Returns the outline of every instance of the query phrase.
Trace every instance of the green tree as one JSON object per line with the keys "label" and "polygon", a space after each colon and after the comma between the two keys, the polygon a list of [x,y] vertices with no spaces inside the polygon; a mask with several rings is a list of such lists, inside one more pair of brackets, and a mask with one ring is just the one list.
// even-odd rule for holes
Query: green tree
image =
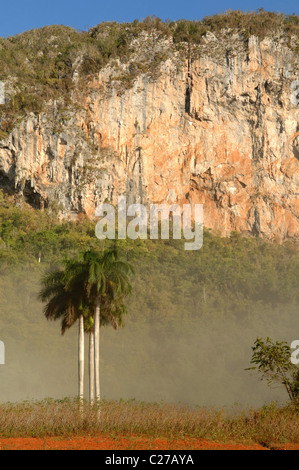
{"label": "green tree", "polygon": [[83,401],[84,393],[84,307],[86,310],[86,303],[83,299],[84,295],[84,291],[79,280],[78,272],[78,268],[74,262],[66,262],[64,268],[53,270],[46,274],[42,279],[42,288],[39,293],[39,297],[43,302],[47,302],[44,309],[44,313],[47,320],[61,320],[61,333],[64,334],[66,330],[73,326],[76,321],[79,320],[78,345],[78,389],[79,399]]}
{"label": "green tree", "polygon": [[128,263],[119,259],[117,250],[107,250],[100,252],[92,250],[81,253],[79,259],[65,260],[63,269],[54,270],[46,275],[42,280],[43,287],[38,298],[47,303],[43,312],[48,320],[61,320],[61,330],[62,334],[79,319],[78,352],[79,397],[82,401],[84,394],[83,386],[84,380],[84,332],[89,332],[89,379],[90,401],[100,400],[99,360],[100,326],[110,324],[116,329],[118,325],[122,325],[123,314],[127,311],[124,303],[125,297],[131,293],[130,277],[133,272],[132,266]]}
{"label": "green tree", "polygon": [[299,368],[291,362],[291,347],[285,342],[274,341],[268,337],[265,339],[257,338],[252,348],[253,352],[250,364],[256,365],[245,370],[256,370],[262,374],[261,380],[266,380],[269,385],[276,383],[283,385],[287,392],[290,400],[294,403],[298,403],[299,393]]}
{"label": "green tree", "polygon": [[131,293],[132,288],[130,282],[130,278],[133,273],[133,268],[129,263],[119,259],[117,250],[106,250],[100,253],[92,249],[82,254],[82,269],[85,279],[85,288],[88,300],[89,307],[94,306],[94,312],[93,327],[90,334],[94,334],[94,356],[95,378],[95,398],[98,403],[100,400],[100,386],[99,363],[100,325],[111,324],[115,328],[122,323],[123,314],[127,311],[123,300]]}

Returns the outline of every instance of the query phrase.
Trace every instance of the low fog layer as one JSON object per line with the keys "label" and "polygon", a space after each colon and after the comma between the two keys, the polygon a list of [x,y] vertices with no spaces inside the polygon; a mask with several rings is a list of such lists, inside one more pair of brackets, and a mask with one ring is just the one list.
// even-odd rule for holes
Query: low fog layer
{"label": "low fog layer", "polygon": [[[102,396],[107,399],[132,399],[173,403],[185,403],[203,406],[229,407],[239,403],[242,407],[259,406],[274,400],[287,401],[287,396],[283,388],[270,389],[266,384],[259,381],[257,375],[243,370],[249,366],[252,345],[257,336],[289,341],[299,338],[299,323],[296,305],[265,312],[263,319],[253,313],[237,320],[234,316],[204,318],[200,313],[200,306],[193,312],[182,312],[182,319],[165,324],[153,319],[149,321],[142,316],[126,317],[125,328],[114,331],[110,326],[101,329],[101,378]],[[37,299],[39,276],[35,273],[25,275],[11,274],[1,278],[0,339],[5,343],[6,365],[0,365],[0,402],[42,399],[46,397],[60,398],[77,395],[77,324],[62,337],[60,333],[60,323],[48,323],[42,314],[43,306]],[[88,397],[88,338],[86,334],[86,397]],[[155,312],[155,319],[159,318],[159,312]],[[142,298],[140,304],[142,310]]]}

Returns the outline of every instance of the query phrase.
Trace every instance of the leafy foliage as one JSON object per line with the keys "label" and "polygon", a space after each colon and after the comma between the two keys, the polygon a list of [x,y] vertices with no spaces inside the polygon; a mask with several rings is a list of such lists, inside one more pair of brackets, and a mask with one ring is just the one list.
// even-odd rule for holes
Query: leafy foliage
{"label": "leafy foliage", "polygon": [[131,286],[129,278],[133,270],[130,264],[118,259],[117,251],[106,250],[102,253],[94,250],[89,250],[80,253],[78,258],[64,260],[62,268],[52,268],[47,274],[42,277],[42,288],[39,294],[40,301],[47,302],[44,311],[47,320],[56,320],[61,319],[61,328],[62,334],[76,322],[80,315],[85,316],[85,330],[88,331],[93,325],[93,319],[96,302],[99,298],[101,309],[101,325],[112,324],[116,330],[118,324],[122,325],[122,316],[126,311],[124,300],[131,292]]}
{"label": "leafy foliage", "polygon": [[299,368],[290,362],[291,352],[290,346],[285,342],[273,341],[268,337],[265,339],[257,338],[252,349],[253,353],[251,361],[252,364],[256,364],[256,366],[249,369],[250,370],[256,370],[262,374],[262,380],[266,379],[269,385],[276,383],[281,384],[285,387],[291,401],[295,403],[299,401]]}

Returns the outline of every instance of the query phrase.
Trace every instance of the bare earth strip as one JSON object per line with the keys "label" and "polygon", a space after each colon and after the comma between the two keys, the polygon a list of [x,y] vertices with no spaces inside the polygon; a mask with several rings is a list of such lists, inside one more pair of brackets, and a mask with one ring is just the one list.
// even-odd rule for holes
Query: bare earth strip
{"label": "bare earth strip", "polygon": [[[0,450],[267,450],[267,448],[257,444],[247,444],[231,442],[227,443],[222,443],[210,441],[203,439],[190,438],[178,439],[153,438],[136,436],[124,437],[113,437],[102,435],[95,437],[83,437],[81,436],[69,438],[52,437],[38,438],[0,438]],[[280,450],[299,450],[299,444],[278,444],[270,448]]]}

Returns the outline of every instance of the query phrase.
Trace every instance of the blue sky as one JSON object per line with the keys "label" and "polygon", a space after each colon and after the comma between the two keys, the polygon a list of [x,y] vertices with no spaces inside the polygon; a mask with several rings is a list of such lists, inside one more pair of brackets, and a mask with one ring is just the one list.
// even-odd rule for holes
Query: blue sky
{"label": "blue sky", "polygon": [[82,30],[87,29],[103,21],[130,22],[137,18],[141,20],[149,15],[156,15],[164,20],[168,18],[174,20],[182,18],[189,19],[198,19],[230,9],[236,10],[251,11],[263,8],[268,11],[278,11],[286,13],[299,13],[299,0],[288,0],[283,2],[278,0],[227,0],[223,1],[217,0],[200,1],[192,0],[64,0],[0,0],[0,36],[5,37],[23,32],[27,30],[52,24],[63,24]]}

